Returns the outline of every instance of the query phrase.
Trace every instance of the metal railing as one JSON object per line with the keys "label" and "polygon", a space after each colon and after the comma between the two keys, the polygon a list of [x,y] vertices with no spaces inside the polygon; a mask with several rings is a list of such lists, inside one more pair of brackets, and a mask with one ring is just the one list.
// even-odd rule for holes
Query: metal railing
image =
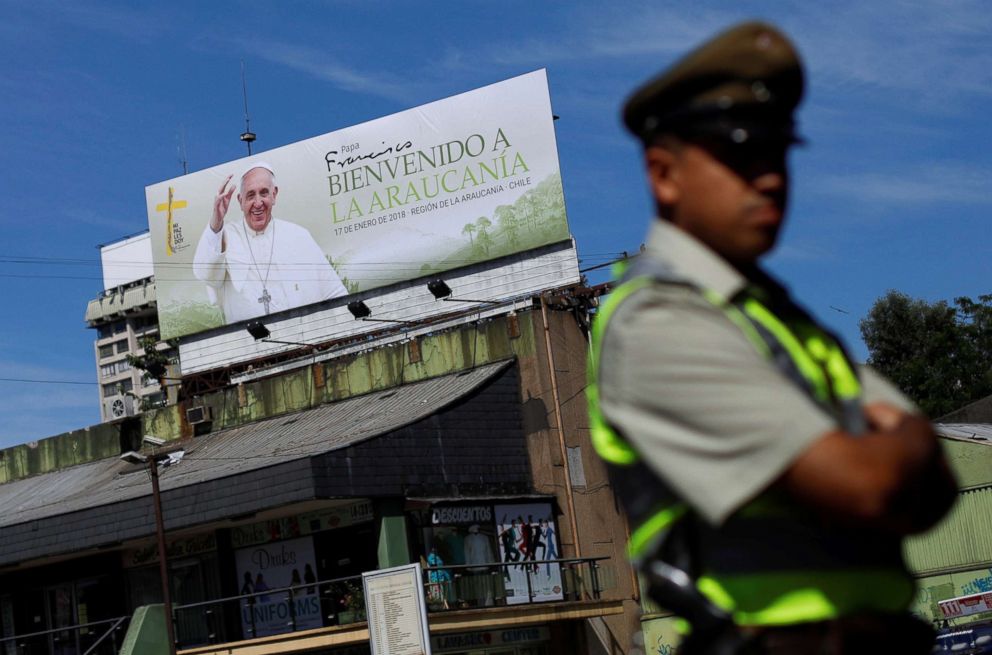
{"label": "metal railing", "polygon": [[262,590],[251,593],[199,602],[173,606],[173,614],[176,631],[177,647],[181,649],[330,626],[346,625],[366,620],[362,580],[361,575],[311,582],[293,586]]}
{"label": "metal railing", "polygon": [[[177,649],[183,649],[329,626],[344,626],[366,621],[362,579],[361,575],[318,581],[199,602],[172,606]],[[546,602],[570,602],[599,598],[602,591],[600,564],[607,557],[541,560],[430,567],[424,570],[423,588],[429,612]],[[0,655],[8,655],[10,644],[15,644],[13,655],[118,655],[130,617],[119,618],[60,628],[0,639]]]}
{"label": "metal railing", "polygon": [[115,618],[19,635],[0,639],[0,652],[4,655],[116,655],[120,650],[131,616],[124,616]]}
{"label": "metal railing", "polygon": [[599,563],[608,557],[546,560],[526,560],[478,565],[448,565],[426,568],[424,574],[425,592],[428,611],[439,611],[541,602],[572,601],[600,598],[602,589]]}
{"label": "metal railing", "polygon": [[[301,584],[173,607],[178,648],[187,648],[323,627],[344,626],[365,621],[364,592],[361,575]],[[429,612],[542,602],[571,601],[599,598],[602,590],[599,563],[608,557],[543,560],[429,567],[424,570],[424,594]]]}

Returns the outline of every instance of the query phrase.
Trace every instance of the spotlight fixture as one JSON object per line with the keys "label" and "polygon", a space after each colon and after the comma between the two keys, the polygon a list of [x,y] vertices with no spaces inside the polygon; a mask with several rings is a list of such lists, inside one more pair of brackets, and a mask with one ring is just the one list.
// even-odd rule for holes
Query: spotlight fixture
{"label": "spotlight fixture", "polygon": [[473,299],[451,298],[452,291],[445,281],[439,278],[436,278],[427,283],[427,287],[436,300],[441,300],[455,302],[461,302],[496,305],[502,304],[498,301]]}
{"label": "spotlight fixture", "polygon": [[370,308],[361,299],[348,303],[347,308],[356,320],[360,320],[374,322],[380,322],[411,325],[419,325],[422,321],[411,321],[392,319],[388,319],[370,318],[372,313]]}
{"label": "spotlight fixture", "polygon": [[264,324],[259,321],[252,321],[247,324],[246,328],[250,335],[257,340],[265,339],[271,336],[271,332]]}
{"label": "spotlight fixture", "polygon": [[347,307],[349,311],[355,319],[363,319],[368,317],[372,314],[370,309],[361,299],[348,303]]}
{"label": "spotlight fixture", "polygon": [[451,296],[452,291],[445,281],[439,278],[430,281],[427,286],[429,290],[437,301]]}
{"label": "spotlight fixture", "polygon": [[252,321],[246,324],[246,329],[251,336],[257,341],[263,341],[269,343],[274,343],[304,347],[313,349],[314,345],[299,342],[280,340],[270,338],[271,332],[264,324],[259,321]]}

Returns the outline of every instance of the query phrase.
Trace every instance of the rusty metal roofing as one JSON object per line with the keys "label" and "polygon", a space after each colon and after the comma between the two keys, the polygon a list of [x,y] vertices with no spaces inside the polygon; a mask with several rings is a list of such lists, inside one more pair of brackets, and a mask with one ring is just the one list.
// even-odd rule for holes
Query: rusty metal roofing
{"label": "rusty metal roofing", "polygon": [[[160,482],[162,491],[194,485],[336,450],[388,433],[425,418],[471,393],[511,364],[504,361],[445,376],[393,388],[221,431],[186,441],[185,455],[178,464],[160,469]],[[0,485],[0,528],[151,495],[149,477],[143,468],[114,458],[101,460]]]}

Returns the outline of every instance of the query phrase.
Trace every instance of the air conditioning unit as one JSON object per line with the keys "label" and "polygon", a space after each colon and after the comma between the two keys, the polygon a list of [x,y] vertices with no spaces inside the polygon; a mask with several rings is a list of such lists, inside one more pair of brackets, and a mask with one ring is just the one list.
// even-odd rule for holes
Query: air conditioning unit
{"label": "air conditioning unit", "polygon": [[104,399],[104,414],[107,420],[112,420],[126,417],[133,416],[137,413],[135,407],[135,399],[130,396],[115,396]]}
{"label": "air conditioning unit", "polygon": [[212,421],[212,412],[210,406],[189,407],[186,411],[187,422],[191,425],[196,425]]}

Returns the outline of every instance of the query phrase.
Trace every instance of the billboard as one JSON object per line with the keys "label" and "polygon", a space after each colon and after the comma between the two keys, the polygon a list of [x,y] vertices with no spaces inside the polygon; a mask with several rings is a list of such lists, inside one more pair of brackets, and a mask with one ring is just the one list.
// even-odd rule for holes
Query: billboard
{"label": "billboard", "polygon": [[172,338],[521,252],[569,239],[546,74],[540,70],[479,89],[147,187],[146,194],[162,338]]}

